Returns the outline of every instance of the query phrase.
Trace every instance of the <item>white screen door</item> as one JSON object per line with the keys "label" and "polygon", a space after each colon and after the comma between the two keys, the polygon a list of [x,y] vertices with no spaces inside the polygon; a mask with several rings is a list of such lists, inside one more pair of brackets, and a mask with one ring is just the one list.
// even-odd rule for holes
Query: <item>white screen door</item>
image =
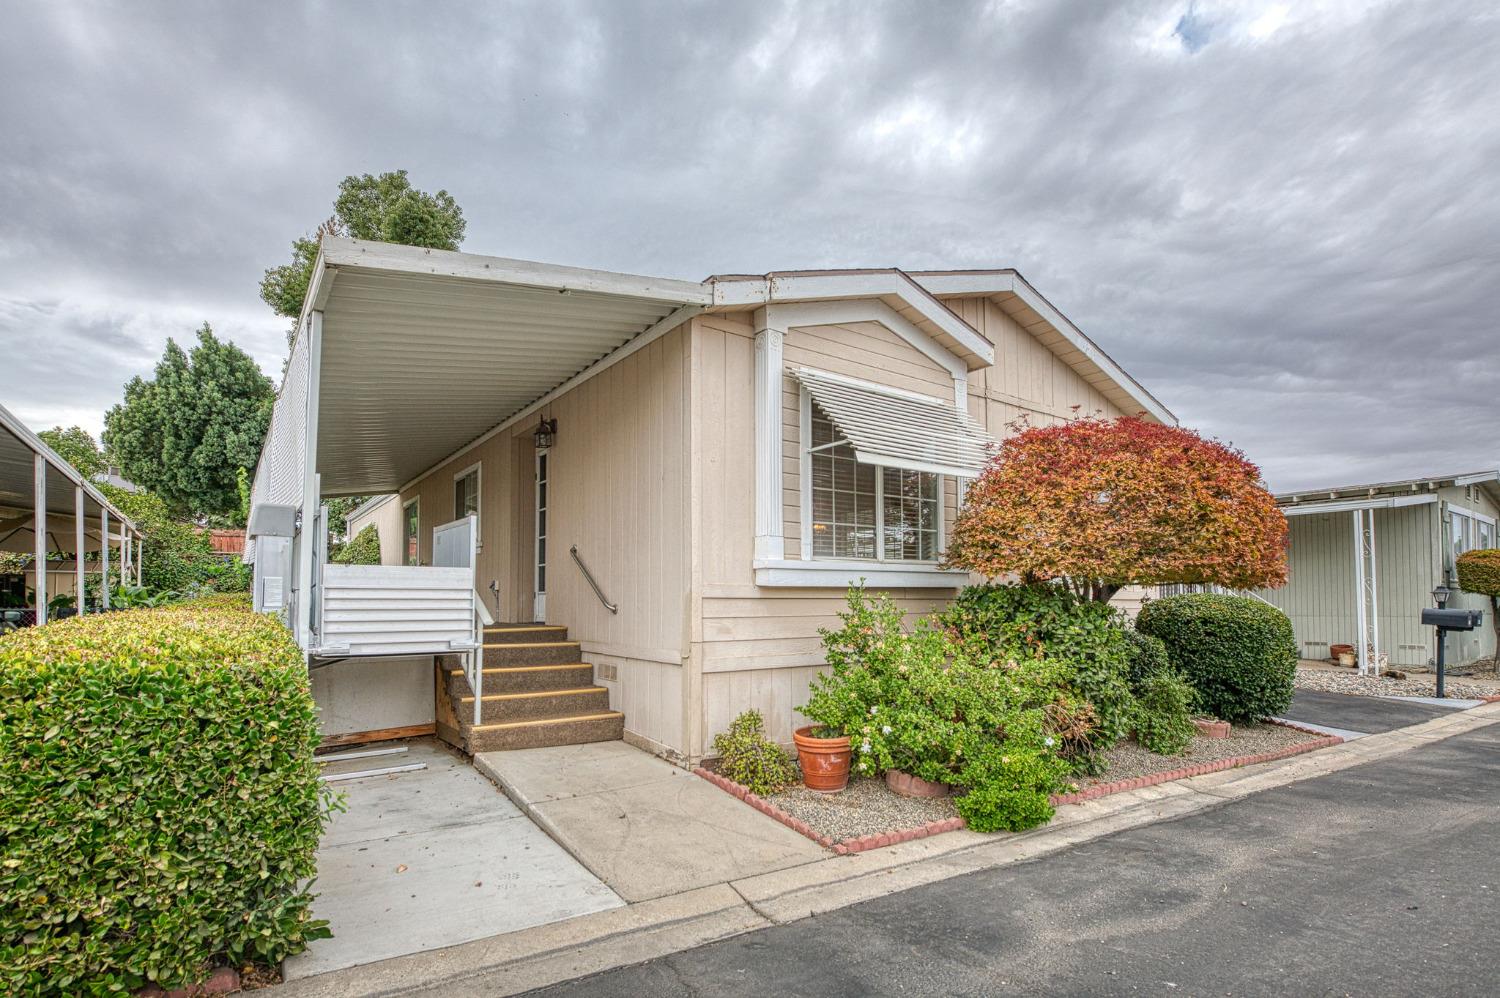
{"label": "white screen door", "polygon": [[546,620],[548,487],[548,450],[536,451],[535,462],[535,533],[534,584],[534,620],[541,622]]}

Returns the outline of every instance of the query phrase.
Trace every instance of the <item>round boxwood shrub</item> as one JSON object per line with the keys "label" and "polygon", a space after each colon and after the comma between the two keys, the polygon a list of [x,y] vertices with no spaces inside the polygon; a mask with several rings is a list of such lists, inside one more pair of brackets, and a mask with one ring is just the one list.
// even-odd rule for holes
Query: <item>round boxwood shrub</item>
{"label": "round boxwood shrub", "polygon": [[1248,721],[1283,712],[1291,702],[1298,651],[1290,621],[1282,611],[1253,597],[1212,594],[1184,594],[1147,602],[1136,620],[1137,629],[1164,642],[1171,665],[1196,689],[1201,710],[1228,721]]}
{"label": "round boxwood shrub", "polygon": [[152,981],[169,989],[202,979],[215,963],[274,962],[328,932],[309,912],[315,852],[328,811],[313,752],[319,737],[306,666],[290,633],[278,620],[251,612],[245,597],[219,596],[172,606],[74,617],[0,639],[0,992],[18,995],[126,994]]}

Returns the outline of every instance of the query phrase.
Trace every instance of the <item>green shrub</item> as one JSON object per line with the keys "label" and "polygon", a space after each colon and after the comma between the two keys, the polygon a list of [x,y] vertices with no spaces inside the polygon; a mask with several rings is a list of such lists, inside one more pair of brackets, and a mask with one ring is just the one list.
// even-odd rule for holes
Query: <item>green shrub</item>
{"label": "green shrub", "polygon": [[1152,635],[1144,634],[1132,627],[1125,632],[1130,644],[1129,681],[1133,691],[1148,677],[1171,670],[1170,662],[1165,645],[1160,639]]}
{"label": "green shrub", "polygon": [[1065,671],[1065,683],[1072,693],[1092,706],[1095,723],[1087,742],[1088,752],[1074,758],[1085,771],[1097,768],[1096,754],[1108,749],[1129,731],[1133,701],[1128,680],[1133,653],[1128,627],[1121,615],[1107,604],[1083,599],[1058,585],[978,585],[966,588],[937,618],[976,655],[1004,663],[1049,660]]}
{"label": "green shrub", "polygon": [[733,720],[728,731],[715,736],[712,743],[715,754],[719,757],[718,769],[721,774],[759,795],[773,794],[798,782],[798,771],[793,761],[783,749],[765,736],[763,718],[759,711],[747,710]]}
{"label": "green shrub", "polygon": [[194,603],[73,618],[11,634],[0,642],[0,991],[14,995],[118,994],[154,981],[169,989],[200,978],[216,962],[275,961],[328,933],[323,923],[311,919],[309,883],[329,801],[312,754],[319,738],[305,663],[288,630],[271,617],[250,613],[244,597],[217,596]]}
{"label": "green shrub", "polygon": [[1457,580],[1462,589],[1469,592],[1492,597],[1500,597],[1500,549],[1476,549],[1461,554],[1456,561]]}
{"label": "green shrub", "polygon": [[851,736],[855,774],[873,776],[893,767],[931,781],[953,784],[966,792],[956,801],[959,812],[976,831],[1019,830],[1046,821],[1053,812],[1047,797],[1060,786],[1066,772],[1058,737],[1049,731],[1049,708],[1056,704],[1076,708],[1066,689],[1066,670],[1055,662],[1031,657],[1010,663],[977,656],[951,633],[922,620],[911,634],[902,630],[903,612],[887,597],[869,598],[862,589],[850,590],[843,628],[822,632],[830,670],[814,680],[810,701],[799,712],[822,726]]}
{"label": "green shrub", "polygon": [[365,527],[352,539],[341,548],[333,560],[340,564],[355,565],[381,565],[381,547],[377,528],[373,523]]}
{"label": "green shrub", "polygon": [[1137,741],[1150,752],[1170,756],[1181,754],[1197,732],[1191,718],[1195,692],[1185,680],[1168,670],[1147,675],[1137,687],[1134,715],[1134,725]]}
{"label": "green shrub", "polygon": [[1162,639],[1173,667],[1194,687],[1202,710],[1222,719],[1242,722],[1280,713],[1290,705],[1298,650],[1290,621],[1283,612],[1256,598],[1213,594],[1184,594],[1148,602],[1137,617],[1137,629]]}

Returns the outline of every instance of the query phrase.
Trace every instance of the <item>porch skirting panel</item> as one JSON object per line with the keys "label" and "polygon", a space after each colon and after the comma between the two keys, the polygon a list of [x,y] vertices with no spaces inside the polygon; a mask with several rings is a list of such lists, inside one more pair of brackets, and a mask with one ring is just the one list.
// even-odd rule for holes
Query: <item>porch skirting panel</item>
{"label": "porch skirting panel", "polygon": [[431,655],[423,657],[393,658],[358,658],[333,663],[313,670],[311,680],[313,696],[319,710],[319,726],[325,740],[361,732],[403,728],[434,724],[433,659]]}

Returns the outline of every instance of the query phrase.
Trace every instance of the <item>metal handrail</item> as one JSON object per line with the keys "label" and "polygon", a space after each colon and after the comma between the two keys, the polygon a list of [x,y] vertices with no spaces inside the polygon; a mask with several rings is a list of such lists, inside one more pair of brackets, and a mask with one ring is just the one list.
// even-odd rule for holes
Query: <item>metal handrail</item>
{"label": "metal handrail", "polygon": [[573,545],[570,549],[570,554],[573,560],[578,566],[603,606],[612,614],[618,614],[618,605],[610,602],[586,565],[579,555],[577,546]]}

